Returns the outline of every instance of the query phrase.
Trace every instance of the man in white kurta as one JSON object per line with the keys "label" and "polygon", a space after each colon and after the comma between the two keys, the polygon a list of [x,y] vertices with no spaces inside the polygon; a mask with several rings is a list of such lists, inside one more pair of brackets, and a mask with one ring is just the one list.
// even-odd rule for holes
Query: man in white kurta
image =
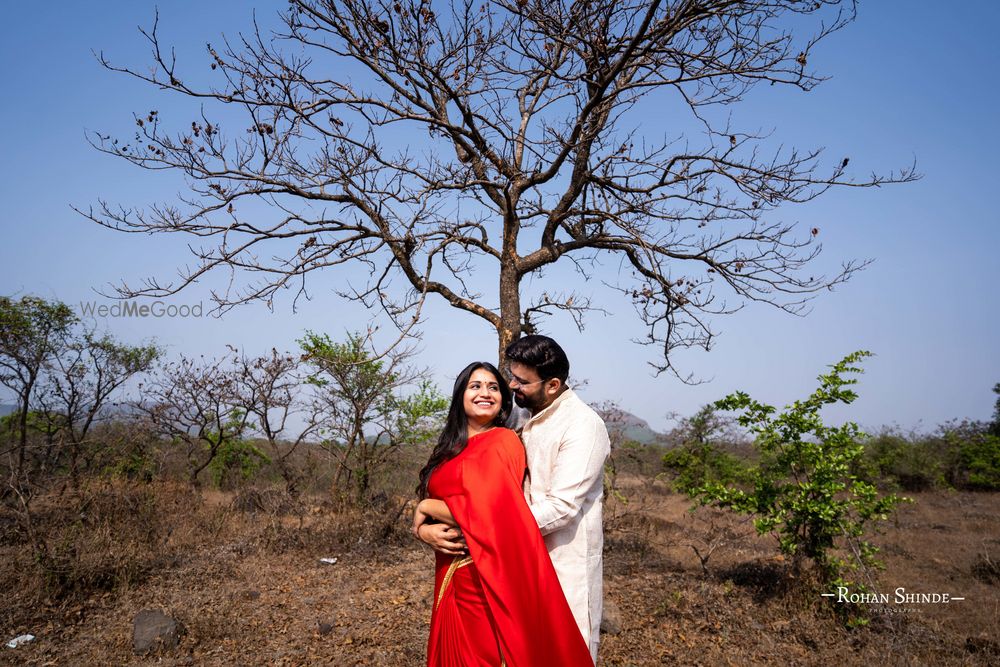
{"label": "man in white kurta", "polygon": [[604,463],[610,451],[609,437],[603,420],[570,389],[566,388],[547,406],[529,418],[521,433],[526,450],[530,479],[526,484],[526,494],[530,508],[537,521],[571,610],[596,662],[603,608],[602,559],[603,546],[602,509]]}

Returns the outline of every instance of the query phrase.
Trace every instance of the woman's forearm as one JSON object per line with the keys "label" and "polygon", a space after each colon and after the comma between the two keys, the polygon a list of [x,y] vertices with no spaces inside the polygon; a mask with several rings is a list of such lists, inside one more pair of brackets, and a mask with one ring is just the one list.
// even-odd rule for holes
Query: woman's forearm
{"label": "woman's forearm", "polygon": [[445,502],[440,500],[427,498],[421,501],[418,507],[419,511],[437,521],[453,526],[457,525],[451,512]]}

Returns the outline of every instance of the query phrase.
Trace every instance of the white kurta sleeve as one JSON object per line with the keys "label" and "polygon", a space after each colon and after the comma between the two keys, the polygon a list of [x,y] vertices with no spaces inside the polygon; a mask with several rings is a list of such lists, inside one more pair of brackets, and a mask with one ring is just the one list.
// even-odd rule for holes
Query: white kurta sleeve
{"label": "white kurta sleeve", "polygon": [[593,494],[593,490],[603,485],[604,463],[610,451],[609,437],[605,426],[598,418],[572,421],[556,454],[549,477],[546,492],[543,497],[531,499],[530,508],[538,523],[542,534],[546,535],[569,524],[579,515],[587,497]]}

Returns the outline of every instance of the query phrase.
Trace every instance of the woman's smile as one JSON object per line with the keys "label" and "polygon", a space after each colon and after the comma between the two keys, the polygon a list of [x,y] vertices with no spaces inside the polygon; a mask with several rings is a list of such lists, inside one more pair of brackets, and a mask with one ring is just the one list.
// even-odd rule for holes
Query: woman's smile
{"label": "woman's smile", "polygon": [[464,395],[464,407],[469,423],[470,429],[478,431],[490,426],[500,411],[501,403],[501,395],[499,381],[491,372],[483,368],[479,368],[474,371],[470,377]]}

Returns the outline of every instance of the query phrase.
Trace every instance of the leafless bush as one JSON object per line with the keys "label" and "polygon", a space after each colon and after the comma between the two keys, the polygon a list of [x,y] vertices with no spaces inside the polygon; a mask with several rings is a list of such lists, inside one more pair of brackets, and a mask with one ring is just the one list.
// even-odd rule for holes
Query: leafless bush
{"label": "leafless bush", "polygon": [[978,579],[985,583],[997,585],[1000,584],[1000,563],[993,559],[987,550],[984,549],[977,557],[972,567],[972,574]]}
{"label": "leafless bush", "polygon": [[[698,559],[704,575],[711,575],[708,565],[711,558],[718,551],[722,550],[740,540],[742,536],[732,525],[732,519],[728,517],[724,518],[720,511],[710,508],[698,508],[687,514],[687,518],[690,522],[690,528],[684,531],[687,538],[686,544],[694,553]],[[748,523],[745,518],[740,523]]]}
{"label": "leafless bush", "polygon": [[189,358],[182,355],[178,360],[164,363],[149,382],[141,386],[143,399],[135,404],[135,408],[143,414],[154,429],[162,436],[182,446],[188,462],[188,479],[195,488],[200,484],[199,474],[212,464],[225,444],[242,436],[247,423],[248,415],[237,394],[237,377],[231,366],[231,360],[225,357],[205,360]]}
{"label": "leafless bush", "polygon": [[41,585],[43,594],[59,597],[87,594],[94,590],[114,590],[140,583],[161,558],[164,535],[163,513],[159,507],[154,489],[146,484],[96,482],[61,496],[53,494],[37,497],[37,510],[23,496],[17,516],[19,527],[28,538],[35,566],[32,579]]}
{"label": "leafless bush", "polygon": [[282,516],[301,513],[302,504],[284,490],[251,487],[241,491],[233,498],[232,507],[237,511],[254,514],[264,513]]}
{"label": "leafless bush", "polygon": [[[304,398],[305,374],[301,372],[301,358],[297,355],[282,353],[273,348],[269,354],[251,358],[241,354],[236,360],[237,390],[244,408],[250,416],[247,427],[262,437],[270,458],[269,464],[284,480],[287,491],[292,494],[299,492],[303,482],[302,472],[293,465],[295,452],[320,429],[318,404]],[[304,424],[293,433],[289,423],[300,417]]]}

